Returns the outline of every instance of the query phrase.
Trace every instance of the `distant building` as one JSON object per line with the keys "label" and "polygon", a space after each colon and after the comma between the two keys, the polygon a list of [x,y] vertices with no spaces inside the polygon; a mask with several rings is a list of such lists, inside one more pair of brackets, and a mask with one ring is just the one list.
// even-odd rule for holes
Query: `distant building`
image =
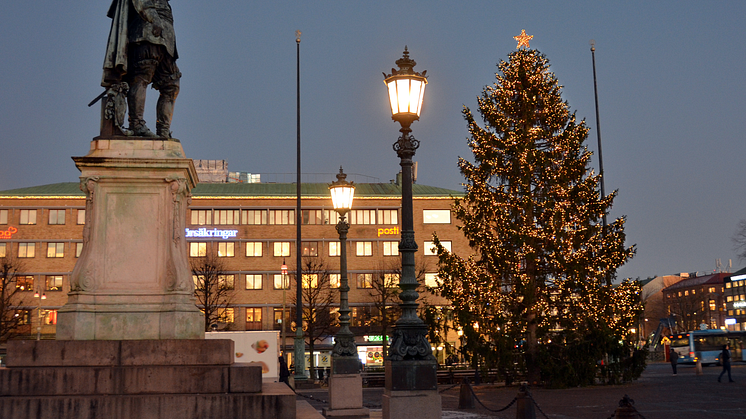
{"label": "distant building", "polygon": [[726,308],[724,292],[725,286],[725,278],[731,275],[730,273],[717,273],[709,275],[686,278],[662,290],[667,314],[675,318],[677,327],[686,331],[698,330],[703,327],[710,329],[725,328],[725,318]]}
{"label": "distant building", "polygon": [[228,164],[226,160],[208,160],[194,159],[193,162],[198,175],[199,183],[224,183],[228,182]]}
{"label": "distant building", "polygon": [[[670,275],[660,276],[639,281],[642,286],[642,299],[644,306],[644,313],[640,323],[641,332],[640,336],[646,339],[658,329],[661,321],[669,317],[664,300],[663,289],[675,284],[689,276],[686,274]],[[664,324],[669,323],[665,320]]]}
{"label": "distant building", "polygon": [[732,274],[726,278],[725,287],[725,303],[727,312],[727,316],[725,321],[727,329],[737,331],[746,331],[746,267]]}

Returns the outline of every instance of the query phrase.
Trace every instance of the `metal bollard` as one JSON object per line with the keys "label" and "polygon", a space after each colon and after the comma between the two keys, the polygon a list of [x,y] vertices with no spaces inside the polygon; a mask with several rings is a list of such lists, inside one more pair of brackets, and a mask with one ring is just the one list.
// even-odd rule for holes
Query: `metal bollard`
{"label": "metal bollard", "polygon": [[614,419],[640,419],[640,415],[633,406],[635,402],[626,395],[620,400],[619,405],[615,412]]}
{"label": "metal bollard", "polygon": [[516,415],[516,419],[536,419],[536,417],[533,402],[529,396],[528,392],[527,383],[522,383],[519,389],[518,394],[516,398],[516,404],[517,408]]}
{"label": "metal bollard", "polygon": [[475,404],[474,397],[467,378],[463,378],[462,382],[460,386],[459,402],[458,409],[475,409]]}

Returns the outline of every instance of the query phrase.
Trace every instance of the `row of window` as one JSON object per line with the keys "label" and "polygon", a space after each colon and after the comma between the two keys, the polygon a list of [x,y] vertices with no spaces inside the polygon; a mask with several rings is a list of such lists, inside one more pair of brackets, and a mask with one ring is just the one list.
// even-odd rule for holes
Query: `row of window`
{"label": "row of window", "polygon": [[[289,274],[273,273],[275,274],[266,274],[272,285],[274,290],[290,289],[290,284],[294,282],[295,275]],[[357,273],[348,275],[350,282],[360,289],[374,288],[374,273]],[[260,290],[264,288],[265,274],[239,274],[244,277],[245,290]],[[235,289],[235,284],[236,274],[228,274],[224,275],[220,275],[217,279],[218,286],[228,289]],[[319,288],[319,274],[304,274],[302,283],[304,288]],[[398,287],[399,275],[395,273],[384,273],[382,279],[384,285],[389,288]],[[329,273],[323,281],[328,281],[331,288],[340,288],[341,276],[337,273]],[[438,278],[436,273],[426,273],[424,277],[425,285],[429,287],[436,287],[438,284]],[[196,290],[204,288],[205,284],[204,278],[198,275],[193,275]]]}
{"label": "row of window", "polygon": [[[240,245],[234,242],[216,242],[217,257],[234,257]],[[293,243],[288,241],[271,242],[272,256],[277,257],[290,257]],[[353,241],[356,256],[373,256],[374,241]],[[264,242],[251,242],[245,242],[245,257],[262,257],[264,253]],[[206,257],[208,252],[208,242],[189,242],[189,257]],[[319,256],[319,241],[303,241],[301,245],[302,256],[315,257]],[[383,256],[398,256],[399,241],[381,241],[381,252]],[[330,241],[328,245],[328,256],[334,257],[341,255],[340,241]],[[433,241],[425,241],[423,251],[425,256],[437,256]],[[444,247],[451,251],[451,241],[441,241]]]}
{"label": "row of window", "polygon": [[[47,212],[47,225],[62,225],[66,224],[66,213],[68,209],[48,209]],[[19,209],[18,225],[36,225],[37,221],[38,209]],[[80,225],[85,224],[85,209],[76,209],[76,223]],[[9,209],[0,209],[0,225],[8,224],[9,214]],[[73,209],[70,210],[72,214]]]}
{"label": "row of window", "polygon": [[[62,291],[63,275],[46,275],[41,278],[44,280],[43,285],[45,291]],[[15,277],[16,284],[16,288],[22,291],[38,291],[35,287],[35,276],[29,275],[20,275]]]}
{"label": "row of window", "polygon": [[[350,308],[350,326],[355,327],[379,325],[380,313],[376,307],[366,306],[354,306]],[[263,330],[264,307],[246,307],[246,330]],[[222,323],[234,323],[237,309],[233,307],[230,307],[219,310],[218,314]],[[273,329],[279,330],[283,321],[283,309],[280,307],[266,307],[272,310],[273,324]],[[338,325],[338,307],[330,307],[328,315],[333,325]],[[291,309],[288,307],[285,311],[284,320],[286,324],[293,325]]]}
{"label": "row of window", "polygon": [[[296,224],[296,210],[292,209],[192,209],[190,213],[191,225],[273,225]],[[353,225],[373,224],[386,225],[394,225],[399,224],[398,215],[398,209],[358,209],[347,212],[347,221]],[[301,211],[301,223],[307,225],[335,224],[340,220],[337,211],[325,209],[307,209]],[[423,223],[428,224],[450,224],[450,210],[423,210]]]}
{"label": "row of window", "polygon": [[[692,289],[690,290],[678,291],[677,296],[679,297],[692,295],[696,295],[696,289]],[[707,292],[710,293],[716,293],[717,291],[716,287],[712,286],[713,287],[708,287]],[[668,298],[672,298],[674,295],[674,293],[669,293],[667,297]],[[727,284],[725,288],[730,288]],[[721,287],[720,292],[724,291]]]}
{"label": "row of window", "polygon": [[[65,257],[66,249],[66,242],[48,242],[46,245],[46,258],[61,258]],[[16,255],[19,258],[32,258],[36,257],[37,249],[37,243],[33,242],[27,243],[18,243]],[[83,246],[83,242],[78,242],[69,244],[74,247],[75,258],[80,257]],[[8,243],[0,243],[0,257],[4,257],[9,253],[10,247]],[[44,248],[44,243],[41,243],[42,249]]]}

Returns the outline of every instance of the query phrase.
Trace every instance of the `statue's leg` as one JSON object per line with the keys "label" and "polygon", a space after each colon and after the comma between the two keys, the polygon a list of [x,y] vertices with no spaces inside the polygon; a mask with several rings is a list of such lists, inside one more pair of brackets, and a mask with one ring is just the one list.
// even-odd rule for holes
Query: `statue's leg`
{"label": "statue's leg", "polygon": [[150,50],[152,46],[148,44],[142,44],[135,47],[130,57],[132,65],[132,74],[128,77],[129,85],[129,90],[127,98],[129,115],[129,128],[135,136],[156,137],[145,125],[144,115],[147,87],[153,78],[157,64],[157,60],[151,57]]}
{"label": "statue's leg", "polygon": [[174,104],[179,92],[181,74],[175,62],[171,57],[164,53],[164,57],[156,71],[153,82],[153,87],[161,92],[156,106],[156,132],[159,137],[171,138],[171,133],[170,129],[174,108]]}

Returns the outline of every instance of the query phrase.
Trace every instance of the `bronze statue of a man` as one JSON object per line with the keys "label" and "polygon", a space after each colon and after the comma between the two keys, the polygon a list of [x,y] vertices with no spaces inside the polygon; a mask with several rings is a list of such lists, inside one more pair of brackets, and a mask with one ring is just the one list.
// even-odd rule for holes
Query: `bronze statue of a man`
{"label": "bronze statue of a man", "polygon": [[[171,138],[170,127],[173,115],[174,103],[179,91],[180,72],[176,64],[178,56],[175,39],[172,10],[168,0],[113,0],[107,15],[112,21],[103,68],[102,86],[108,89],[120,84],[127,83],[122,91],[126,91],[129,122],[129,130],[121,129],[123,134],[147,137],[160,137]],[[147,87],[150,83],[160,93],[156,108],[156,134],[147,127],[143,118]]]}

